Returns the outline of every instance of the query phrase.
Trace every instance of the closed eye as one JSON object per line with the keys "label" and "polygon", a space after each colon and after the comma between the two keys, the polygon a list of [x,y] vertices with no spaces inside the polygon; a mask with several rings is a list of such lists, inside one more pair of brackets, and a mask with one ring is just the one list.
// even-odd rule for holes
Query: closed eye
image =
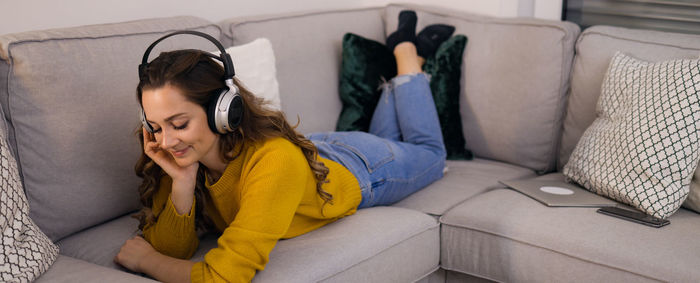
{"label": "closed eye", "polygon": [[[177,130],[182,130],[187,128],[189,122],[190,121],[186,122],[180,126],[177,126],[173,125],[173,128]],[[153,133],[157,133],[161,132],[161,128],[158,128],[153,130]]]}
{"label": "closed eye", "polygon": [[179,126],[172,126],[177,130],[181,130],[185,129],[188,125],[189,122],[184,123],[183,125]]}

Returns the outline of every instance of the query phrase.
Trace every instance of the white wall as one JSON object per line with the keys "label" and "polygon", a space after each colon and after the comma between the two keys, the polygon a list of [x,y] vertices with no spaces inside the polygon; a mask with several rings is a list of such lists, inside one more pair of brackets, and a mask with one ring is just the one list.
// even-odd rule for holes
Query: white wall
{"label": "white wall", "polygon": [[441,6],[456,10],[500,17],[532,17],[544,19],[557,20],[561,20],[562,0],[431,0],[393,0],[364,0],[363,2],[377,3],[375,5],[385,5],[389,3],[413,3],[425,5]]}
{"label": "white wall", "polygon": [[393,0],[260,0],[254,1],[232,0],[212,0],[204,1],[182,0],[1,0],[0,7],[2,14],[0,21],[0,34],[14,33],[25,31],[124,21],[146,18],[182,15],[193,15],[215,22],[228,18],[251,15],[280,13],[294,11],[336,9],[381,6],[391,2],[399,2],[438,6],[475,13],[503,17],[534,17],[559,20],[562,7],[562,0]]}

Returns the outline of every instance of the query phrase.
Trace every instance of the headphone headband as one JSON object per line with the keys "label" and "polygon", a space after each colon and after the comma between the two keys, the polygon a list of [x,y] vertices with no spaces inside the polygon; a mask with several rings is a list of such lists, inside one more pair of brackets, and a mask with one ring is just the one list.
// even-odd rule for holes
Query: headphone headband
{"label": "headphone headband", "polygon": [[[222,62],[224,66],[224,81],[227,87],[221,92],[211,99],[207,107],[207,122],[212,132],[223,134],[232,132],[237,128],[241,121],[243,116],[243,101],[239,94],[239,90],[233,82],[233,78],[235,73],[231,57],[226,52],[220,42],[210,35],[201,32],[184,30],[174,32],[166,35],[153,42],[147,49],[143,56],[141,64],[139,66],[139,79],[142,80],[149,64],[148,58],[153,48],[161,41],[169,37],[180,34],[189,34],[202,37],[213,43],[221,52],[220,56],[216,56],[207,52],[201,53],[207,56],[218,60]],[[155,129],[147,122],[144,110],[142,108],[140,112],[142,125],[148,132],[153,133]]]}
{"label": "headphone headband", "polygon": [[189,34],[199,36],[204,38],[208,40],[214,44],[218,48],[220,52],[220,56],[210,55],[206,55],[208,56],[217,59],[223,63],[224,67],[224,75],[225,79],[230,79],[234,77],[235,73],[231,57],[225,50],[221,43],[213,37],[205,33],[200,32],[196,31],[182,30],[183,31],[177,31],[166,35],[153,42],[147,49],[142,58],[142,62],[139,66],[139,78],[142,78],[148,65],[148,58],[152,50],[158,43],[167,38],[175,35],[182,34]]}

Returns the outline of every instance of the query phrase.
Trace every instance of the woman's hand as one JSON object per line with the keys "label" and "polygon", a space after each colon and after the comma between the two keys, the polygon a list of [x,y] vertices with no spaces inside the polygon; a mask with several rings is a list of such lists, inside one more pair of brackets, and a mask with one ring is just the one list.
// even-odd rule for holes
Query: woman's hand
{"label": "woman's hand", "polygon": [[139,236],[134,236],[134,237],[126,241],[114,259],[115,262],[134,272],[143,272],[142,263],[144,261],[149,257],[158,253],[145,239]]}
{"label": "woman's hand", "polygon": [[173,180],[182,181],[185,183],[195,183],[197,171],[199,166],[199,162],[194,162],[193,164],[186,167],[182,167],[177,164],[171,153],[166,150],[161,148],[159,142],[155,139],[154,135],[150,133],[144,128],[142,128],[144,140],[144,153],[148,156],[162,168]]}
{"label": "woman's hand", "polygon": [[122,246],[120,251],[114,259],[115,262],[134,272],[144,273],[162,282],[189,282],[191,269],[195,263],[188,260],[183,260],[170,257],[160,253],[153,248],[145,239],[139,236],[135,236],[130,239]]}
{"label": "woman's hand", "polygon": [[166,150],[161,148],[159,143],[156,140],[153,134],[149,133],[145,128],[142,128],[144,140],[144,153],[148,156],[162,168],[173,180],[171,195],[171,200],[177,212],[181,215],[187,214],[191,210],[193,201],[196,184],[197,171],[199,166],[199,162],[195,162],[187,167],[182,167],[177,164],[173,156]]}

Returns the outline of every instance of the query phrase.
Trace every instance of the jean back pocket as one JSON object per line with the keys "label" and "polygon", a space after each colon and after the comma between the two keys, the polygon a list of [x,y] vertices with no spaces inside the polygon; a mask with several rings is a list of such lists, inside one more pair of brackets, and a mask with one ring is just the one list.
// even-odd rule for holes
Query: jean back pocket
{"label": "jean back pocket", "polygon": [[327,142],[343,147],[352,152],[361,159],[370,174],[382,166],[394,160],[394,154],[389,141],[371,134],[363,132],[335,132]]}

